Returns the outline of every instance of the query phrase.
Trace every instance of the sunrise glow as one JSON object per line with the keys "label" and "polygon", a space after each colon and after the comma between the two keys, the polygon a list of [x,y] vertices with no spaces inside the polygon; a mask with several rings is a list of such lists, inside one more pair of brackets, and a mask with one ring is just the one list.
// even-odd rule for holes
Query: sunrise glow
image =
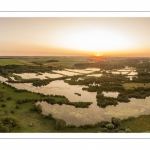
{"label": "sunrise glow", "polygon": [[94,56],[100,57],[102,55],[98,53]]}
{"label": "sunrise glow", "polygon": [[0,30],[0,49],[1,55],[13,55],[18,56],[23,55],[36,56],[67,55],[79,55],[83,56],[96,54],[108,56],[150,56],[150,36],[149,38],[150,32],[149,28],[150,24],[150,18],[0,18],[1,27]]}

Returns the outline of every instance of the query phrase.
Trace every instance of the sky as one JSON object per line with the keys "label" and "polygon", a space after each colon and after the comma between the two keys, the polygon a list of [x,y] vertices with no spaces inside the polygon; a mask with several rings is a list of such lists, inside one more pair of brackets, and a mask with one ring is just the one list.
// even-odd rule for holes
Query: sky
{"label": "sky", "polygon": [[97,54],[105,56],[150,56],[150,18],[122,18],[118,18],[110,17],[112,18],[99,17],[95,17],[75,18],[77,17],[67,18],[62,17],[60,18],[22,18],[8,18],[2,17],[4,18],[0,18],[0,55],[3,56],[67,56],[86,56],[97,55]]}

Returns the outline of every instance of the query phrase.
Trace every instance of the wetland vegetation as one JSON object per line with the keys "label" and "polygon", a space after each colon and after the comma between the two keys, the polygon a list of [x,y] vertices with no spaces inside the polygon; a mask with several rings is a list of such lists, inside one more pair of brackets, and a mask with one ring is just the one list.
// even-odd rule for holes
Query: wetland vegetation
{"label": "wetland vegetation", "polygon": [[[150,100],[150,58],[139,58],[111,57],[96,59],[93,57],[67,57],[4,57],[0,58],[0,106],[0,132],[111,132],[149,132],[150,130],[149,119],[150,121],[149,113],[150,114],[149,108]],[[129,107],[131,112],[130,113],[122,109]],[[22,74],[26,73],[26,78]],[[132,80],[128,77],[132,75]],[[105,91],[108,94],[104,94]]]}

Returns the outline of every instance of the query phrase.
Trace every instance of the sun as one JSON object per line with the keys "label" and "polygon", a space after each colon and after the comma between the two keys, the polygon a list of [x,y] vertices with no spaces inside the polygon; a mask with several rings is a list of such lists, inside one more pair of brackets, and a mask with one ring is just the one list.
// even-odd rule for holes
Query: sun
{"label": "sun", "polygon": [[102,55],[98,53],[96,54],[95,55],[95,56],[100,57]]}

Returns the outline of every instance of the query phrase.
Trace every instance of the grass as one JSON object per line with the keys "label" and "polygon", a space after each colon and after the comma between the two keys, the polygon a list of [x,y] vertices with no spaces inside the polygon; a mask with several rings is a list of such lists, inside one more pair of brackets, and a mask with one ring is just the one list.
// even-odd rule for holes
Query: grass
{"label": "grass", "polygon": [[[87,57],[74,57],[68,56],[70,57],[61,56],[63,57],[53,56],[50,56],[46,57],[10,57],[9,59],[5,58],[6,59],[0,59],[0,65],[2,66],[15,64],[13,65],[39,65],[37,64],[41,65],[57,67],[60,66],[67,67],[71,68],[75,66],[73,65],[77,63],[82,63],[83,61],[83,63],[87,62]],[[50,60],[57,60],[60,62],[47,62]]]}
{"label": "grass", "polygon": [[129,128],[133,131],[131,132],[136,132],[136,133],[140,132],[144,132],[149,131],[150,133],[150,115],[142,115],[136,118],[130,119],[129,119],[122,121],[122,123],[121,127],[125,128]]}
{"label": "grass", "polygon": [[[27,133],[25,132],[32,133],[36,133],[41,132],[45,133],[54,132],[64,132],[62,133],[71,132],[97,132],[99,131],[99,127],[83,129],[84,128],[71,128],[67,127],[61,130],[56,130],[55,127],[55,121],[48,118],[46,118],[37,112],[35,111],[30,111],[30,107],[31,109],[33,106],[33,102],[24,103],[19,105],[20,108],[16,110],[17,100],[22,99],[27,99],[25,98],[33,99],[37,98],[38,99],[42,99],[42,98],[39,94],[28,92],[14,92],[14,89],[4,84],[0,83],[0,91],[3,92],[4,92],[3,97],[4,102],[0,102],[0,106],[5,103],[6,107],[0,107],[0,120],[4,117],[9,116],[7,115],[15,117],[20,122],[21,126],[21,128],[17,128],[15,127],[10,131],[15,133],[18,132]],[[66,98],[50,96],[58,102]],[[10,113],[11,110],[14,110],[15,113],[13,114]],[[11,100],[7,100],[8,97],[11,97]],[[29,125],[32,124],[32,126]]]}
{"label": "grass", "polygon": [[[16,133],[16,132],[21,133],[47,133],[54,133],[58,132],[62,133],[66,133],[68,132],[73,133],[77,132],[78,133],[95,133],[101,130],[101,126],[96,126],[92,128],[87,128],[85,129],[80,127],[76,128],[73,128],[67,127],[61,130],[56,130],[55,127],[55,121],[51,119],[47,118],[46,118],[37,112],[35,111],[30,111],[30,109],[33,105],[32,101],[27,103],[21,104],[19,109],[16,109],[17,101],[19,99],[23,99],[27,98],[31,99],[33,98],[42,99],[41,95],[35,93],[27,92],[23,92],[17,93],[19,92],[14,92],[14,89],[8,86],[1,83],[0,84],[0,92],[4,92],[3,94],[3,98],[4,102],[0,102],[0,106],[5,103],[6,107],[0,107],[0,120],[4,117],[9,116],[7,115],[12,116],[16,118],[20,123],[21,124],[21,128],[14,127],[11,131],[11,132]],[[136,118],[126,119],[125,118],[122,122],[121,128],[129,128],[134,132],[143,132],[150,131],[150,115],[143,115]],[[54,97],[52,96],[55,100],[59,101],[63,98],[58,97]],[[13,114],[10,113],[11,110],[14,110],[15,113]],[[8,97],[11,97],[11,100],[7,100]]]}
{"label": "grass", "polygon": [[146,88],[150,87],[150,83],[124,83],[123,85],[125,89],[131,89],[139,87],[143,87]]}
{"label": "grass", "polygon": [[[22,128],[13,128],[15,129],[10,132],[57,132],[57,131],[54,127],[54,121],[47,118],[43,118],[41,114],[39,114],[35,111],[30,111],[30,108],[34,107],[32,102],[21,104],[19,109],[16,109],[17,101],[19,99],[31,98],[30,99],[35,98],[39,99],[42,97],[38,94],[29,92],[15,92],[13,91],[15,90],[10,87],[1,83],[0,84],[0,91],[3,92],[4,92],[3,97],[4,102],[0,102],[0,106],[5,103],[6,107],[0,107],[0,117],[11,115],[16,118],[21,122]],[[58,97],[54,98],[58,101],[60,101],[60,98]],[[14,110],[15,113],[13,114],[10,113],[11,110]],[[11,100],[7,100],[7,97],[11,96]],[[32,122],[33,126],[28,125]]]}
{"label": "grass", "polygon": [[[73,64],[84,62],[86,62],[86,60],[81,57],[82,58],[78,57],[43,57],[36,59],[32,59],[31,62],[34,62],[39,63],[43,65],[58,66],[64,66],[65,68],[65,66],[69,67],[73,67],[75,65]],[[48,60],[52,60],[50,59],[57,60],[60,62],[47,62]]]}
{"label": "grass", "polygon": [[23,65],[26,64],[22,62],[15,59],[0,59],[0,66],[11,65]]}

